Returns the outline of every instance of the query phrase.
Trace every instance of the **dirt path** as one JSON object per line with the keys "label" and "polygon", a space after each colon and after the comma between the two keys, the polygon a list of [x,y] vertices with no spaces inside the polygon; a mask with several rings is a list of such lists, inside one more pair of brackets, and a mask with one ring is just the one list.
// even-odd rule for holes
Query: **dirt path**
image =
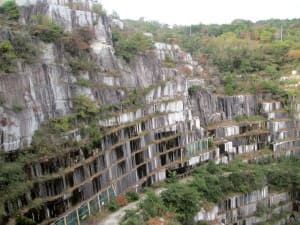
{"label": "dirt path", "polygon": [[[145,195],[143,195],[138,201],[134,202],[131,203],[126,206],[125,206],[121,208],[115,212],[110,214],[106,217],[102,219],[103,220],[96,224],[98,225],[118,225],[123,217],[126,213],[126,210],[133,210],[137,209],[137,204],[138,206],[139,202],[145,198]],[[156,194],[160,194],[162,191],[167,190],[164,188],[160,188],[156,190],[155,191]]]}

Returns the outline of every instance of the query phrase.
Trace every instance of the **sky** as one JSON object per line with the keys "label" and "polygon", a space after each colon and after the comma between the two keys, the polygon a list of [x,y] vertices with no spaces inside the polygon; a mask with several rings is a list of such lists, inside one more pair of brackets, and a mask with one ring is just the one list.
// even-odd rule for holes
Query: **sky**
{"label": "sky", "polygon": [[147,20],[154,20],[164,24],[175,25],[173,24],[182,25],[198,24],[201,23],[208,24],[215,23],[219,24],[230,23],[235,19],[247,19],[253,21],[275,18],[282,19],[287,19],[300,18],[300,0],[220,0],[100,0],[105,9],[110,14],[114,9],[122,19],[138,19],[143,17]]}

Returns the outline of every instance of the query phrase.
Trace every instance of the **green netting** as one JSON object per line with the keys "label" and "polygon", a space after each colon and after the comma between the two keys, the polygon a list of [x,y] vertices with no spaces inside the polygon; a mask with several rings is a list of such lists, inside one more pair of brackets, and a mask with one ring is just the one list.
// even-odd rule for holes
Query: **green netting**
{"label": "green netting", "polygon": [[100,211],[98,201],[98,197],[97,197],[93,199],[89,202],[90,210],[91,214],[95,214]]}
{"label": "green netting", "polygon": [[62,218],[60,219],[53,224],[57,225],[65,225],[64,220],[64,218]]}
{"label": "green netting", "polygon": [[208,143],[206,139],[202,142],[202,149],[207,149],[208,145],[207,147],[207,143]]}
{"label": "green netting", "polygon": [[89,211],[88,206],[89,205],[85,204],[79,208],[78,211],[79,218],[80,222],[84,221],[87,217],[89,215]]}
{"label": "green netting", "polygon": [[112,200],[115,196],[115,194],[111,186],[108,190],[110,200],[111,198]]}
{"label": "green netting", "polygon": [[203,142],[201,141],[197,142],[196,142],[194,147],[194,151],[197,152],[197,150],[200,150],[201,152],[202,147],[201,143]]}
{"label": "green netting", "polygon": [[[77,225],[81,224],[81,222],[85,220],[89,214],[94,214],[100,211],[100,209],[98,199],[99,199],[101,207],[107,205],[108,201],[108,197],[110,198],[114,198],[115,194],[112,188],[110,187],[109,189],[104,191],[98,195],[98,196],[91,200],[87,203],[83,205],[78,209],[77,210],[70,213],[66,216],[66,222],[65,224],[64,218],[62,218],[55,222],[53,225]],[[79,221],[77,218],[77,212],[78,214]]]}
{"label": "green netting", "polygon": [[66,219],[67,223],[67,225],[78,225],[78,223],[76,211],[75,211],[71,212],[71,213],[67,215]]}
{"label": "green netting", "polygon": [[104,192],[102,192],[99,196],[101,206],[103,206],[107,205],[108,200],[107,193],[105,190]]}

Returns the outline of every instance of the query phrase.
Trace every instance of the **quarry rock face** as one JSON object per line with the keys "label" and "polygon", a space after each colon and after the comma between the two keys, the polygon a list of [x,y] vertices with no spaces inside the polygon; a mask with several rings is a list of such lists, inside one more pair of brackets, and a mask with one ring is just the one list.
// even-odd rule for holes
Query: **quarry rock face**
{"label": "quarry rock face", "polygon": [[261,100],[259,96],[249,95],[224,96],[215,95],[206,90],[202,90],[197,92],[197,98],[193,99],[193,103],[192,104],[194,113],[199,115],[202,123],[206,125],[209,123],[218,122],[224,120],[232,120],[235,116],[244,115],[248,116],[251,115],[255,115],[259,113],[260,108],[259,104]]}
{"label": "quarry rock face", "polygon": [[[11,215],[16,209],[25,208],[32,201],[43,199],[40,207],[27,208],[23,214],[39,223],[68,224],[81,223],[81,217],[99,211],[114,196],[133,190],[139,191],[143,187],[165,179],[169,170],[187,171],[197,164],[210,160],[227,163],[240,154],[247,154],[249,161],[264,157],[260,152],[267,147],[271,146],[270,156],[275,157],[282,155],[299,154],[300,147],[298,125],[283,108],[281,102],[249,94],[231,96],[219,95],[203,88],[206,84],[202,77],[192,73],[202,67],[187,53],[181,50],[179,46],[162,43],[155,43],[155,49],[143,54],[139,54],[129,63],[116,56],[112,40],[110,20],[106,15],[99,16],[92,12],[92,1],[81,2],[50,0],[40,1],[18,0],[17,4],[22,5],[20,23],[30,24],[32,16],[40,14],[46,15],[56,23],[61,25],[65,32],[71,32],[80,27],[88,27],[93,30],[95,35],[89,47],[91,58],[100,69],[93,72],[80,71],[76,76],[68,64],[60,45],[53,43],[37,43],[42,52],[39,62],[29,65],[19,65],[16,73],[0,76],[0,94],[6,103],[0,107],[0,146],[3,151],[12,152],[30,145],[35,131],[39,129],[43,121],[56,117],[70,115],[74,110],[73,99],[80,94],[98,102],[102,106],[113,104],[117,106],[113,114],[99,120],[97,124],[103,133],[97,148],[90,150],[75,147],[59,156],[27,164],[26,173],[33,184],[31,191],[21,196],[18,200],[5,203],[5,211]],[[210,211],[203,209],[196,216],[195,220],[224,220],[226,224],[241,222],[244,217],[250,224],[260,219],[252,217],[256,210],[257,202],[267,199],[273,203],[277,197],[270,194],[267,187],[245,196],[235,196],[215,206]],[[126,90],[148,90],[139,97],[143,104],[123,109],[121,103],[127,96]],[[191,74],[186,76],[178,67],[166,68],[162,62],[167,59],[188,67]],[[259,114],[263,119],[248,121],[234,121],[237,116],[251,117]],[[85,87],[76,84],[81,79],[87,80],[95,85]],[[81,140],[81,133],[75,129],[72,134],[75,140]],[[291,196],[286,193],[282,193],[284,200],[290,204]],[[189,93],[190,88],[195,85],[201,87],[193,94]],[[0,35],[0,41],[6,38],[11,34],[3,31]],[[120,21],[115,20],[111,22],[123,29],[124,24]],[[234,202],[229,207],[226,201]],[[295,103],[295,108],[300,109],[299,104]],[[288,204],[286,210],[291,209]]]}
{"label": "quarry rock face", "polygon": [[[95,30],[95,38],[91,44],[94,60],[103,72],[95,74],[91,73],[75,76],[68,65],[59,63],[67,60],[62,56],[60,47],[53,44],[39,43],[39,47],[42,51],[41,62],[33,65],[26,65],[18,70],[16,74],[8,76],[1,76],[1,95],[5,100],[6,104],[11,108],[15,105],[21,106],[23,110],[16,113],[11,110],[1,109],[1,119],[9,121],[9,123],[1,123],[1,146],[6,151],[10,151],[27,146],[31,143],[31,139],[34,132],[42,121],[52,117],[65,115],[70,113],[72,105],[71,103],[74,96],[82,94],[94,99],[100,100],[102,104],[109,104],[119,102],[121,93],[117,87],[121,85],[127,87],[147,87],[159,81],[164,81],[169,74],[165,74],[159,66],[158,59],[151,57],[138,57],[131,67],[124,65],[117,60],[113,52],[110,27],[106,16],[98,16],[90,11],[92,2],[79,2],[83,10],[72,10],[68,4],[70,2],[50,1],[17,1],[18,4],[23,5],[21,21],[28,25],[32,16],[41,14],[49,16],[55,23],[59,24],[63,27],[65,32],[69,32],[79,27],[89,27]],[[110,90],[85,88],[79,87],[74,88],[74,84],[79,78],[84,78],[103,85],[104,86],[111,86]],[[111,76],[106,71],[116,71],[122,75],[118,77]],[[2,39],[7,39],[9,34],[4,34]],[[93,20],[97,20],[95,26]]]}

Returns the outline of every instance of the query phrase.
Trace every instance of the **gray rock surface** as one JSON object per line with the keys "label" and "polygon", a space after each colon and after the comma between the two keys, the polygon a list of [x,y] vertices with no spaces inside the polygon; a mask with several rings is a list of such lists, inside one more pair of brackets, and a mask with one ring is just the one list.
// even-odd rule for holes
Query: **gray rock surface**
{"label": "gray rock surface", "polygon": [[194,115],[199,115],[201,123],[206,125],[210,123],[217,122],[224,120],[230,120],[239,115],[255,115],[259,113],[259,109],[260,97],[252,95],[245,95],[227,96],[217,95],[210,92],[206,90],[197,91],[196,96],[192,100],[193,111]]}

